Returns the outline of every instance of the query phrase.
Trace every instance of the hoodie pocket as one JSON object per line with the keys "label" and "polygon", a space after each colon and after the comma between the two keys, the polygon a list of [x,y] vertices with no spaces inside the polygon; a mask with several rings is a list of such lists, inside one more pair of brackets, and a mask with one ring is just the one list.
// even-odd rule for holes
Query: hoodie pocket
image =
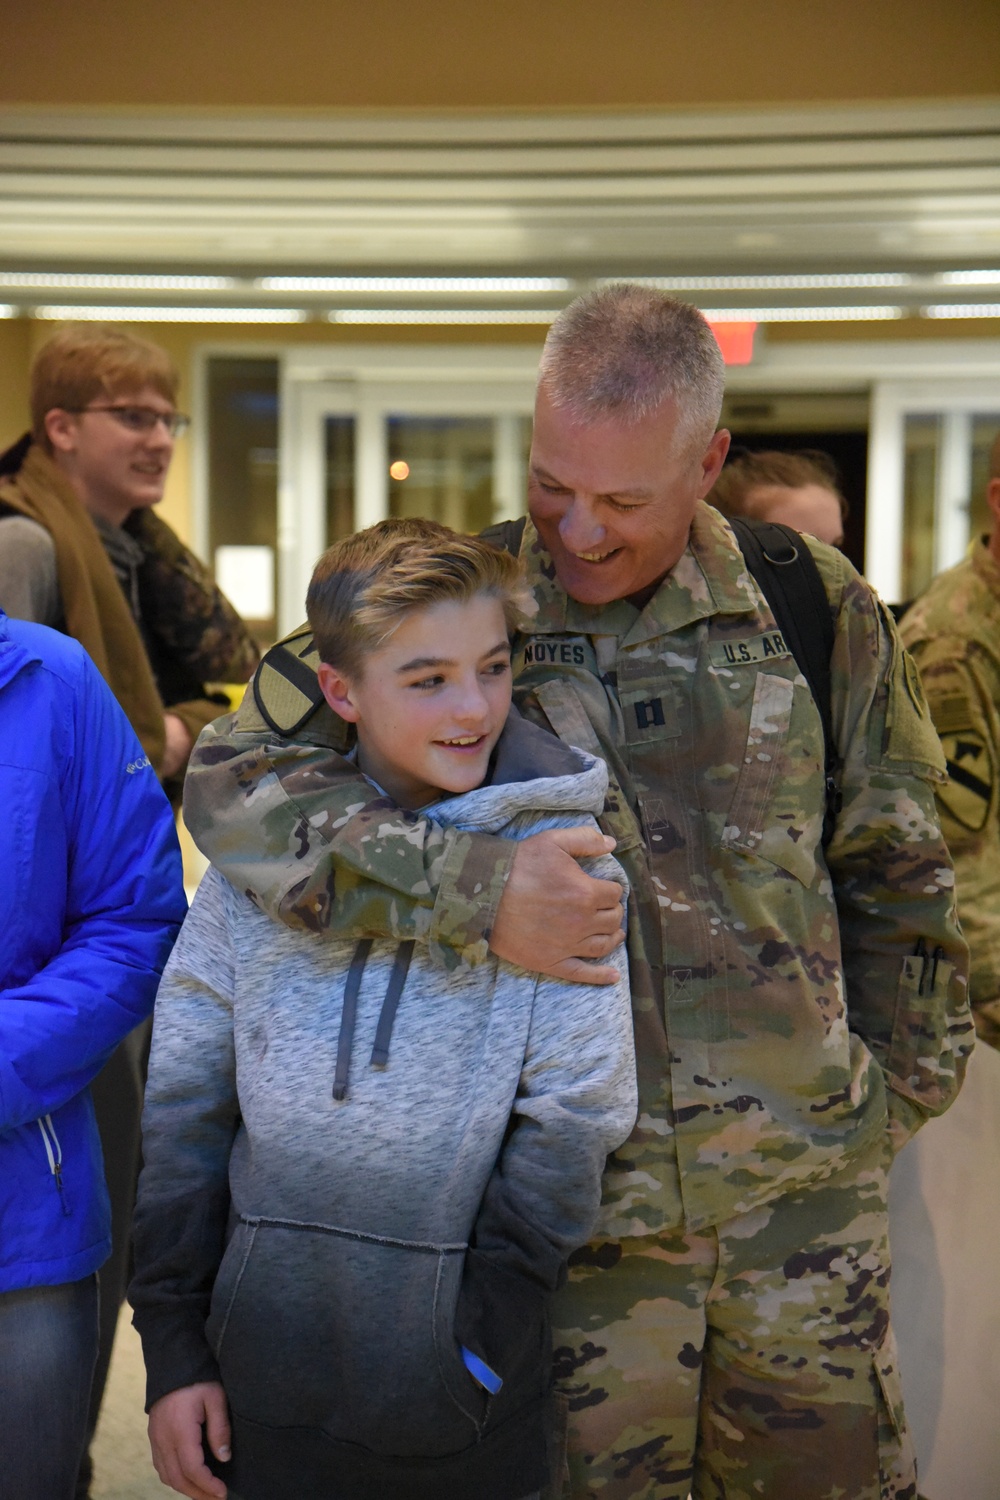
{"label": "hoodie pocket", "polygon": [[489,1401],[489,1423],[498,1425],[522,1409],[546,1399],[552,1384],[552,1352],[548,1294],[540,1287],[517,1272],[500,1265],[492,1255],[470,1248],[465,1257],[457,1303],[451,1320],[452,1338],[472,1351],[503,1379],[502,1387]]}
{"label": "hoodie pocket", "polygon": [[460,1452],[478,1440],[485,1420],[488,1399],[464,1368],[455,1338],[450,1291],[460,1283],[465,1247],[425,1245],[282,1221],[243,1220],[232,1236],[216,1281],[206,1333],[215,1352],[230,1403],[238,1416],[272,1427],[307,1427],[322,1430],[329,1438],[387,1456],[436,1458]]}

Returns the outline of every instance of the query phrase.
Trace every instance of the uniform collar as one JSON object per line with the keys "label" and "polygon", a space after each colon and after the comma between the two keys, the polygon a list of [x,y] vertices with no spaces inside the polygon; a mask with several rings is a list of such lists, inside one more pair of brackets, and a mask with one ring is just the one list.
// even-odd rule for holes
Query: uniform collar
{"label": "uniform collar", "polygon": [[672,632],[712,615],[749,613],[757,608],[757,598],[742,554],[731,529],[718,512],[704,503],[698,504],[685,552],[641,612],[623,599],[603,606],[588,606],[569,598],[556,580],[554,566],[529,519],[520,551],[539,612],[522,626],[528,634],[614,635],[630,646]]}
{"label": "uniform collar", "polygon": [[976,573],[996,597],[1000,598],[1000,566],[994,558],[989,549],[989,535],[983,535],[975,538],[970,544],[967,555]]}

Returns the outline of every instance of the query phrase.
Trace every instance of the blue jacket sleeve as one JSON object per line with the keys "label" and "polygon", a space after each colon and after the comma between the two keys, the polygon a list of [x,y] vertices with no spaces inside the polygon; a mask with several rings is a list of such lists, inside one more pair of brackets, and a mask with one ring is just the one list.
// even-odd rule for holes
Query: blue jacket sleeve
{"label": "blue jacket sleeve", "polygon": [[170,806],[125,716],[89,658],[82,653],[58,673],[64,680],[60,707],[67,721],[62,762],[53,768],[69,852],[62,945],[33,975],[0,991],[0,1130],[6,1130],[52,1111],[86,1088],[120,1040],[151,1012],[159,978],[186,909],[178,844]]}

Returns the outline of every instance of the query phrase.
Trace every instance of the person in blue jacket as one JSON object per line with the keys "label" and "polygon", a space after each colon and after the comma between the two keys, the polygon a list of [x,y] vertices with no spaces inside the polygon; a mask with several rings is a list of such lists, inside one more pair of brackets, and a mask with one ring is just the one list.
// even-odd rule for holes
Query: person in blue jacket
{"label": "person in blue jacket", "polygon": [[110,1211],[89,1085],[118,1042],[152,1010],[157,984],[185,911],[179,852],[170,806],[126,718],[88,656],[76,642],[48,628],[8,619],[0,609],[0,1267],[0,1500],[61,1500],[72,1495],[86,1434],[89,1395],[98,1338],[97,1270],[110,1252]]}

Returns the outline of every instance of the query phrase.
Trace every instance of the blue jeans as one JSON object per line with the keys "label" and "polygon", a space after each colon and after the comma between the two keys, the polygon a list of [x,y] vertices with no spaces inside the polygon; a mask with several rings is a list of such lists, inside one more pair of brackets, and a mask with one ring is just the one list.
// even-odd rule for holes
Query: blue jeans
{"label": "blue jeans", "polygon": [[83,1280],[50,1287],[33,1287],[0,1294],[0,1500],[71,1500],[86,1439],[90,1391],[97,1352],[98,1330],[98,1293],[96,1275]]}

